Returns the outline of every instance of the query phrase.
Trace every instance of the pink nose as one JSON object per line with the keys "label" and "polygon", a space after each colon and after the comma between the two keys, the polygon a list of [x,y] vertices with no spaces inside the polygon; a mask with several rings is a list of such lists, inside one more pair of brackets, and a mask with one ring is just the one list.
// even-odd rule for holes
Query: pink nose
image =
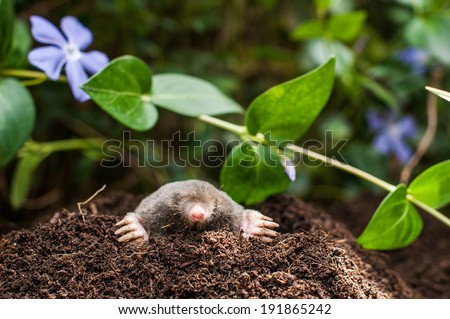
{"label": "pink nose", "polygon": [[188,215],[189,219],[194,222],[200,222],[205,220],[207,215],[205,210],[202,206],[198,205],[195,205],[189,210]]}

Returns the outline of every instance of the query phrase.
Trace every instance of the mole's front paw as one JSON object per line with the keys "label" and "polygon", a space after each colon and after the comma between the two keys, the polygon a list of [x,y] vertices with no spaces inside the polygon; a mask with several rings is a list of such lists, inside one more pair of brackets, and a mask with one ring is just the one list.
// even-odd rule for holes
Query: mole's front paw
{"label": "mole's front paw", "polygon": [[128,213],[121,221],[115,225],[121,227],[114,233],[117,235],[122,235],[118,239],[119,242],[131,242],[135,244],[142,244],[148,241],[148,233],[141,224],[140,219],[136,214],[132,213]]}
{"label": "mole's front paw", "polygon": [[271,219],[271,218],[264,215],[257,211],[248,209],[243,212],[243,217],[240,226],[240,230],[242,230],[244,236],[249,237],[256,237],[266,242],[272,242],[273,238],[280,234],[272,229],[276,228],[280,226]]}

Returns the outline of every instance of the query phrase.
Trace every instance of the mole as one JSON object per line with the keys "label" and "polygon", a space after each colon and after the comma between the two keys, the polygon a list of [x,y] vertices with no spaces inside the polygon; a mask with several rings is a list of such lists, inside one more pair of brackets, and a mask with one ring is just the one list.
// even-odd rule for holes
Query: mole
{"label": "mole", "polygon": [[134,212],[129,213],[115,225],[120,227],[114,234],[119,235],[118,242],[128,242],[136,244],[142,244],[148,241],[149,236],[162,236],[182,233],[206,231],[215,231],[223,229],[228,229],[245,237],[255,237],[265,242],[270,242],[279,234],[275,230],[279,225],[270,218],[255,210],[245,208],[234,201],[225,193],[207,182],[199,180],[187,180],[166,184],[142,200]]}

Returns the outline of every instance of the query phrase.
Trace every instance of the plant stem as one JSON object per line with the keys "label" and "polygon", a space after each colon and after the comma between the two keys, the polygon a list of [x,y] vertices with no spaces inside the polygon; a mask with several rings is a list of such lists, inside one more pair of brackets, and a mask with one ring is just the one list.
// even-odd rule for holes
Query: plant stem
{"label": "plant stem", "polygon": [[[404,167],[401,173],[400,182],[407,184],[411,176],[413,170],[417,165],[427,151],[433,140],[436,132],[438,119],[437,110],[437,101],[438,99],[436,95],[428,91],[427,104],[427,111],[428,121],[426,131],[421,140],[418,146],[416,151]],[[442,66],[437,66],[433,71],[431,77],[431,86],[438,87],[444,74]]]}
{"label": "plant stem", "polygon": [[[309,157],[322,161],[323,163],[327,164],[361,178],[376,185],[389,192],[395,190],[396,186],[391,184],[355,167],[341,162],[337,160],[309,150],[293,144],[287,144],[284,148],[289,151],[296,152]],[[210,124],[227,130],[237,134],[242,138],[248,140],[252,140],[261,143],[264,139],[258,136],[254,136],[248,133],[245,126],[240,126],[212,117],[206,115],[202,115],[197,118]],[[416,199],[409,193],[406,198],[409,201],[427,212],[445,224],[450,227],[450,219],[435,209]]]}
{"label": "plant stem", "polygon": [[36,79],[26,80],[21,81],[19,82],[23,85],[21,86],[32,86],[41,84],[47,80],[43,78],[34,78]]}
{"label": "plant stem", "polygon": [[[393,191],[397,187],[359,169],[334,159],[292,144],[288,144],[285,148],[303,155],[312,157],[337,168],[364,179],[384,189],[389,192]],[[416,199],[409,193],[406,198],[409,201],[422,209],[427,212],[431,215],[445,224],[450,227],[450,219],[435,209]]]}
{"label": "plant stem", "polygon": [[47,78],[46,74],[42,72],[29,70],[17,69],[6,69],[0,71],[0,74],[4,76],[12,76],[22,78]]}
{"label": "plant stem", "polygon": [[407,200],[419,207],[430,214],[431,215],[445,224],[449,227],[450,227],[450,219],[435,209],[418,200],[410,194],[407,195]]}
{"label": "plant stem", "polygon": [[332,158],[327,157],[323,155],[306,149],[296,145],[290,144],[286,144],[285,148],[292,151],[297,152],[303,155],[317,159],[321,161],[326,164],[330,165],[339,169],[366,180],[390,192],[396,188],[395,186],[384,181],[368,173],[350,165],[341,162]]}
{"label": "plant stem", "polygon": [[222,128],[229,131],[234,133],[237,135],[242,136],[242,135],[247,133],[247,130],[245,126],[236,125],[220,119],[206,115],[201,115],[197,117],[199,118],[198,119],[202,121],[217,127]]}
{"label": "plant stem", "polygon": [[105,140],[97,138],[90,139],[77,139],[63,140],[51,142],[41,142],[31,141],[27,142],[21,150],[19,156],[24,153],[29,151],[34,152],[51,153],[55,152],[72,150],[83,149],[98,148],[102,145]]}
{"label": "plant stem", "polygon": [[[38,71],[27,70],[15,69],[7,69],[3,70],[0,70],[0,76],[10,76],[20,78],[22,78],[39,79],[43,81],[50,80],[46,74],[42,72]],[[56,80],[62,82],[67,82],[67,78],[65,76],[61,76]]]}

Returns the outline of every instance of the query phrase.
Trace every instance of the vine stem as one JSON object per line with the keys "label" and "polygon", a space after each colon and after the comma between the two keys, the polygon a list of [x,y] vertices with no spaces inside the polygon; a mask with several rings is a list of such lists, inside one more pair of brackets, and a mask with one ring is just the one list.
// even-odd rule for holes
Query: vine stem
{"label": "vine stem", "polygon": [[[308,150],[296,145],[291,144],[287,144],[285,148],[303,155],[317,159],[321,161],[334,167],[347,172],[353,175],[357,176],[370,182],[391,193],[396,187],[368,173],[350,165],[341,162],[332,158],[327,157],[321,154]],[[435,209],[416,199],[411,194],[407,194],[406,199],[417,206],[424,210],[434,217],[450,227],[450,219]]]}
{"label": "vine stem", "polygon": [[[319,160],[324,163],[361,178],[380,187],[388,192],[392,192],[397,187],[353,166],[341,162],[337,160],[301,147],[293,144],[287,144],[284,148],[293,152],[296,152],[309,157]],[[260,143],[262,142],[261,137],[249,134],[245,126],[240,126],[216,118],[205,115],[201,115],[197,119],[232,132],[247,140],[250,139]],[[406,198],[408,201],[414,204],[445,224],[450,227],[450,219],[435,209],[416,199],[409,193]]]}
{"label": "vine stem", "polygon": [[222,128],[229,131],[234,133],[239,136],[243,136],[242,135],[247,133],[247,130],[245,126],[238,125],[230,123],[226,121],[213,117],[206,115],[201,115],[197,117],[199,118],[198,119],[202,121],[217,127]]}
{"label": "vine stem", "polygon": [[339,169],[347,172],[353,175],[357,176],[370,182],[389,192],[393,191],[397,187],[380,179],[368,173],[350,165],[341,162],[333,158],[330,158],[318,153],[309,150],[296,145],[291,144],[287,144],[284,148],[301,154],[321,161],[326,164],[330,165]]}
{"label": "vine stem", "polygon": [[45,82],[47,80],[44,78],[34,78],[36,79],[24,80],[19,82],[24,86],[31,86],[38,85]]}
{"label": "vine stem", "polygon": [[[23,78],[36,79],[36,82],[34,83],[30,81],[27,85],[38,84],[48,80],[50,80],[46,74],[42,72],[38,71],[29,70],[17,69],[6,69],[0,71],[0,76],[10,76],[19,78]],[[56,80],[62,82],[67,82],[67,78],[65,76],[61,76]],[[42,81],[42,82],[37,81],[39,80]]]}
{"label": "vine stem", "polygon": [[427,205],[413,197],[411,194],[407,194],[407,200],[429,213],[431,215],[445,224],[449,227],[450,227],[450,219],[435,209]]}
{"label": "vine stem", "polygon": [[89,149],[95,147],[99,147],[107,140],[99,138],[92,138],[90,139],[73,139],[57,141],[49,142],[42,142],[30,141],[26,142],[22,148],[19,153],[19,157],[29,151],[34,152],[51,153],[56,152],[73,150],[82,149]]}

